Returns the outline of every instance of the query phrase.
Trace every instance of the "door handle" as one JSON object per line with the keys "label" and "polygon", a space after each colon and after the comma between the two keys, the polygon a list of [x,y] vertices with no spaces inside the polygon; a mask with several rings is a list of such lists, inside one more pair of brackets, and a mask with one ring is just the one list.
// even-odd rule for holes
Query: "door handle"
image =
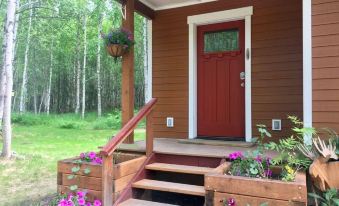
{"label": "door handle", "polygon": [[241,72],[240,75],[240,80],[245,80],[245,72]]}

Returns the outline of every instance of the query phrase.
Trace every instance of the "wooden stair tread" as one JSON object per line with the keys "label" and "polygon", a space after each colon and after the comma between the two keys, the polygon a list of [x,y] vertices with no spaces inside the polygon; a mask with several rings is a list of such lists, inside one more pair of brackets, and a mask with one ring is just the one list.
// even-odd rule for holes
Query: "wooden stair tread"
{"label": "wooden stair tread", "polygon": [[146,169],[151,170],[161,171],[172,172],[180,173],[191,174],[203,175],[212,171],[215,168],[202,167],[194,166],[180,165],[174,164],[158,163],[154,163],[149,165],[148,166],[147,164]]}
{"label": "wooden stair tread", "polygon": [[176,205],[169,204],[154,202],[148,201],[135,199],[130,199],[118,205],[121,206],[178,206]]}
{"label": "wooden stair tread", "polygon": [[190,195],[201,196],[205,196],[205,191],[204,186],[200,186],[192,185],[177,183],[161,181],[146,179],[144,179],[132,184],[133,188],[145,189],[161,191],[168,192],[184,194]]}

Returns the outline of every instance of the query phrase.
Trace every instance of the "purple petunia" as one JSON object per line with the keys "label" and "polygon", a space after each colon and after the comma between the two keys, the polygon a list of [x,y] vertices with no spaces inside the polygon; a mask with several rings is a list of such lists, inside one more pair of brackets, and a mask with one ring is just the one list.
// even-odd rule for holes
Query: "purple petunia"
{"label": "purple petunia", "polygon": [[259,154],[255,159],[258,163],[261,163],[262,162],[262,158]]}
{"label": "purple petunia", "polygon": [[266,170],[265,171],[265,176],[267,177],[271,177],[272,175],[272,170],[268,169]]}
{"label": "purple petunia", "polygon": [[231,161],[235,160],[239,158],[241,159],[243,156],[242,152],[238,151],[230,154],[229,153],[229,158]]}
{"label": "purple petunia", "polygon": [[228,204],[228,206],[236,206],[235,200],[233,198],[229,198],[227,202]]}
{"label": "purple petunia", "polygon": [[80,206],[84,206],[85,204],[85,200],[83,198],[79,198],[81,199],[78,199],[78,203]]}
{"label": "purple petunia", "polygon": [[92,160],[96,157],[96,153],[94,152],[89,152],[89,155],[88,155],[91,160]]}
{"label": "purple petunia", "polygon": [[102,204],[100,200],[95,200],[93,204],[95,206],[101,206]]}
{"label": "purple petunia", "polygon": [[84,192],[80,191],[77,192],[77,197],[80,198],[84,198],[85,194]]}

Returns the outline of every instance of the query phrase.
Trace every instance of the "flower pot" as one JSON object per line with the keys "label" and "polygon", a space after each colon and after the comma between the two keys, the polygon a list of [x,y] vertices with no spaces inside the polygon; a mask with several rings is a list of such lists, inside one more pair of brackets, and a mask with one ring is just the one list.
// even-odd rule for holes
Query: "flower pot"
{"label": "flower pot", "polygon": [[126,52],[126,47],[124,45],[118,44],[109,44],[111,45],[107,45],[106,49],[107,51],[110,55],[111,56],[115,58],[117,58],[123,56]]}
{"label": "flower pot", "polygon": [[[290,206],[291,205],[306,205],[307,200],[306,173],[298,173],[294,182],[286,182],[274,179],[254,178],[223,174],[230,169],[231,163],[226,162],[207,175],[205,175],[205,189],[207,192],[208,202],[206,202],[206,206],[224,206],[230,200],[235,201],[235,205],[259,205],[263,203],[268,203],[268,205]],[[278,169],[274,169],[273,173],[281,171]]]}
{"label": "flower pot", "polygon": [[[85,162],[81,164],[80,170],[74,174],[71,169],[79,165],[74,163],[75,160],[79,159],[79,157],[74,158],[68,159],[58,161],[58,171],[57,184],[58,192],[64,194],[69,193],[71,185],[77,185],[80,191],[87,191],[88,199],[90,201],[98,200],[102,200],[102,165],[89,162]],[[120,193],[127,185],[137,172],[146,159],[146,156],[139,155],[130,153],[114,153],[113,174],[112,173],[113,180],[113,196],[115,201],[118,198]],[[86,174],[83,172],[85,168],[90,168],[90,173]],[[71,175],[77,176],[73,179],[67,178]]]}

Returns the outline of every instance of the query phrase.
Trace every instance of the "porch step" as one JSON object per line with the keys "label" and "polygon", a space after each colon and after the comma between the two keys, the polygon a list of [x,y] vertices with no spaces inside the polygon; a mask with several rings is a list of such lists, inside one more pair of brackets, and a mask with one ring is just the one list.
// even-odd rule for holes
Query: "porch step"
{"label": "porch step", "polygon": [[149,165],[148,166],[147,164],[146,169],[151,170],[167,172],[172,172],[179,173],[190,174],[203,175],[212,171],[215,168],[202,167],[192,166],[182,165],[172,164],[158,163],[154,163]]}
{"label": "porch step", "polygon": [[136,199],[130,199],[118,205],[121,206],[178,206],[176,205],[169,204],[154,202],[148,201]]}
{"label": "porch step", "polygon": [[205,191],[204,186],[200,186],[192,185],[177,183],[161,181],[146,179],[144,179],[139,181],[132,184],[132,187],[140,189],[153,190],[167,192],[177,193],[189,195],[200,196],[205,196]]}

